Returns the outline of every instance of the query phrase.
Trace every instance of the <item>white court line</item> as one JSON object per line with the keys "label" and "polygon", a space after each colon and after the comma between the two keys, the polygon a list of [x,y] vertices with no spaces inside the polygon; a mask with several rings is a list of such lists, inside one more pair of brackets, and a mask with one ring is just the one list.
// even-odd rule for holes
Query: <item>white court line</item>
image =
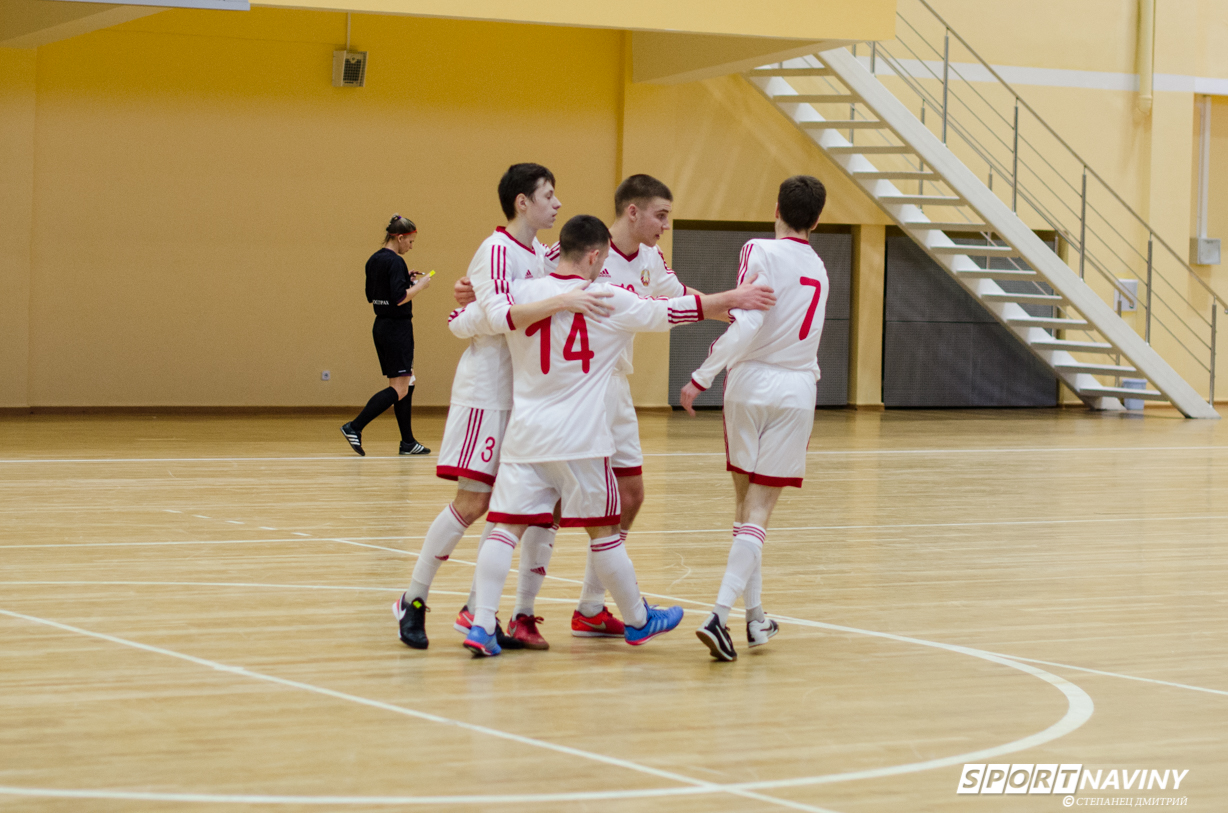
{"label": "white court line", "polygon": [[[51,586],[128,586],[244,588],[397,593],[402,591],[402,587],[372,587],[345,585],[284,584],[270,583],[167,581],[95,580],[0,580],[0,585],[23,586],[28,585]],[[1015,661],[1027,662],[1099,675],[1219,695],[1228,696],[1228,691],[1083,667],[1065,663],[1036,659],[1006,653],[992,652],[995,656]],[[770,613],[769,616],[788,624],[821,628],[854,629],[860,634],[874,634],[857,628],[834,627],[823,622],[815,622]],[[709,603],[690,599],[645,592],[645,596],[707,607]],[[535,600],[545,603],[574,604],[574,599],[537,596]],[[432,588],[431,595],[468,596],[467,591],[451,591]],[[549,579],[579,584],[578,580],[547,576]],[[744,611],[733,609],[735,615],[742,616]],[[473,564],[462,560],[451,560],[463,564]]]}
{"label": "white court line", "polygon": [[[827,525],[770,527],[769,533],[804,531],[895,530],[908,529],[982,527],[1040,526],[1074,524],[1108,524],[1113,523],[1223,521],[1228,520],[1228,515],[1194,515],[1190,516],[1173,516],[1113,517],[1030,520],[1002,520],[944,523],[905,523],[866,525]],[[0,550],[11,548],[38,548],[81,547],[236,544],[246,543],[302,541],[299,539],[254,539],[250,540],[218,540],[88,543],[40,543],[0,545]],[[359,545],[360,541],[373,540],[423,540],[426,536],[404,535],[362,537],[316,537],[298,532],[291,532],[298,536],[400,553],[414,553],[406,550],[375,545]],[[632,537],[663,535],[728,534],[729,527],[711,529],[633,530]],[[578,536],[583,530],[563,530]]]}
{"label": "white court line", "polygon": [[[179,652],[0,608],[2,615],[185,661],[217,670],[302,690],[394,713],[465,730],[638,772],[689,786],[684,788],[639,791],[637,796],[725,793],[813,813],[833,813],[827,810],[706,781],[622,759],[544,741],[350,694],[185,654]],[[434,797],[428,802],[419,801],[424,797],[407,797],[393,802],[398,804],[451,803],[458,797]],[[476,797],[479,802],[519,800],[512,796],[492,797]],[[532,801],[552,800],[550,795],[540,794],[533,797]],[[464,804],[474,804],[475,797],[464,797]],[[604,798],[598,792],[590,798]],[[16,789],[29,792],[37,789]],[[261,797],[246,797],[255,801]],[[217,796],[228,800],[233,797]],[[371,803],[364,799],[359,803]]]}
{"label": "white court line", "polygon": [[[0,585],[22,586],[27,585],[52,586],[128,586],[244,588],[397,593],[402,591],[402,587],[366,587],[362,586],[228,582],[99,580],[0,580]],[[1070,664],[1030,658],[1006,653],[993,652],[989,654],[1014,661],[1021,661],[1105,676],[1219,695],[1228,696],[1228,691],[1083,667]],[[775,614],[768,615],[787,624],[839,630],[853,630],[859,634],[874,635],[875,633],[857,628],[843,627]],[[645,592],[644,596],[706,607],[710,603],[674,596]],[[574,604],[574,599],[536,596],[536,600],[545,603]],[[432,588],[431,595],[467,596],[469,592],[444,590]],[[580,584],[578,580],[547,576],[551,580]],[[734,609],[733,614],[740,616],[745,615],[742,610]],[[466,561],[449,559],[462,564],[474,564]]]}
{"label": "white court line", "polygon": [[163,541],[147,542],[100,542],[78,543],[39,543],[0,545],[0,550],[12,549],[53,548],[124,547],[199,545],[228,545],[245,544],[300,542],[302,538],[285,538],[281,539],[218,540]]}
{"label": "white court line", "polygon": [[[1228,446],[1218,445],[1195,446],[1127,447],[1024,447],[978,448],[891,449],[869,450],[811,450],[806,454],[814,456],[883,456],[906,455],[985,454],[1008,454],[1126,452],[1132,453],[1174,451],[1228,451]],[[108,463],[267,462],[285,462],[318,461],[324,462],[403,461],[405,456],[370,456],[363,458],[340,455],[335,456],[179,458],[90,458],[82,459],[36,458],[0,459],[0,464],[75,463]],[[697,452],[689,453],[675,452],[671,453],[646,453],[643,457],[724,457],[724,452]]]}
{"label": "white court line", "polygon": [[[0,609],[0,614],[179,659],[238,675],[280,684],[414,717],[625,768],[687,784],[692,787],[636,791],[638,798],[715,793],[728,793],[797,809],[828,813],[832,812],[753,792],[758,790],[815,785],[912,773],[989,759],[1042,745],[1076,730],[1092,716],[1095,704],[1082,689],[1058,676],[1035,667],[980,650],[885,633],[784,617],[786,621],[936,648],[967,655],[1003,665],[1037,677],[1058,689],[1067,699],[1068,709],[1060,720],[1041,732],[995,747],[933,760],[866,770],[791,779],[721,785],[611,757],[484,727],[303,683],[226,665],[165,649],[75,627],[46,619]],[[472,804],[474,797],[431,797],[430,802],[418,801],[426,797],[407,797],[389,803],[422,804]],[[371,799],[360,797],[330,797],[329,804],[372,804]],[[479,797],[481,801],[510,803],[522,801],[520,796]],[[281,800],[287,797],[247,797],[248,802]],[[13,788],[20,795],[36,795],[39,789]],[[539,794],[523,801],[553,801],[552,797]],[[230,799],[234,797],[210,795],[211,799]],[[87,794],[91,791],[60,791]],[[0,793],[10,792],[8,788],[0,787]],[[174,800],[187,800],[174,794]]]}

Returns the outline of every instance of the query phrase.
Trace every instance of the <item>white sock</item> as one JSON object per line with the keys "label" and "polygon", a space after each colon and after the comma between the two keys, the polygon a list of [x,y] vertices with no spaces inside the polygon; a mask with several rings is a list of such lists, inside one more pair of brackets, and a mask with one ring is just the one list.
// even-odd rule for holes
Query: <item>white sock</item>
{"label": "white sock", "polygon": [[545,579],[548,564],[552,554],[555,535],[558,529],[557,524],[547,528],[530,526],[523,535],[520,555],[516,602],[512,618],[522,615],[534,616],[534,603]]}
{"label": "white sock", "polygon": [[[576,609],[583,615],[590,618],[598,614],[605,605],[606,589],[596,571],[593,564],[593,558],[591,549],[586,558],[586,569],[579,602]],[[623,530],[619,536],[621,541],[626,542],[627,531]]]}
{"label": "white sock", "polygon": [[[495,523],[487,521],[485,525],[479,540],[477,552],[475,554],[475,561],[480,554],[483,546],[490,533],[496,528]],[[475,568],[474,578],[471,586],[471,590],[467,600],[466,605],[472,613],[476,603],[477,576]]]}
{"label": "white sock", "polygon": [[[762,577],[761,556],[751,576],[746,585],[744,596],[744,605],[748,621],[764,621],[766,617],[761,605]],[[741,525],[741,523],[734,523],[734,537]]]}
{"label": "white sock", "polygon": [[731,547],[726,570],[718,595],[714,610],[721,619],[722,624],[726,624],[729,612],[738,597],[744,593],[751,578],[761,561],[762,549],[765,538],[765,529],[750,523],[744,523],[739,529]]}
{"label": "white sock", "polygon": [[595,570],[601,582],[607,586],[626,624],[635,627],[642,627],[647,621],[647,611],[636,578],[633,565],[626,551],[621,535],[613,535],[590,541],[590,556]]}
{"label": "white sock", "polygon": [[482,627],[488,633],[494,634],[496,623],[496,614],[505,582],[511,567],[514,550],[519,540],[509,532],[498,529],[491,532],[479,553],[475,576],[477,594],[475,604],[471,609],[474,614],[474,624]]}
{"label": "white sock", "polygon": [[426,602],[430,587],[439,568],[449,557],[464,534],[468,526],[450,502],[434,520],[427,533],[417,562],[414,569],[410,587],[405,596],[406,604],[411,603],[416,598]]}

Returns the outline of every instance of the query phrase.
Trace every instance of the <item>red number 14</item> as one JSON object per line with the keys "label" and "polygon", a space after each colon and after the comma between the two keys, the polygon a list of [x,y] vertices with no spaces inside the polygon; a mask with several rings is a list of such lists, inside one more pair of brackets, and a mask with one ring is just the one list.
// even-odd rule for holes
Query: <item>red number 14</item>
{"label": "red number 14", "polygon": [[[590,348],[587,324],[584,315],[574,313],[571,328],[563,349],[563,359],[568,360],[581,360],[583,373],[590,372],[590,362],[596,355]],[[540,363],[542,374],[550,373],[550,357],[551,353],[550,340],[552,318],[548,317],[530,325],[524,332],[528,336],[540,334]]]}

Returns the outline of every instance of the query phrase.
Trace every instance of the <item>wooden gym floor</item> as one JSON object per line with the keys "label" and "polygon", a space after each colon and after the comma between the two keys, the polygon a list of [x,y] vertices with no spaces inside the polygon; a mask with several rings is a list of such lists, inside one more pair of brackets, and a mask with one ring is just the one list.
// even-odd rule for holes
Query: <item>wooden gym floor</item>
{"label": "wooden gym floor", "polygon": [[[407,583],[423,533],[454,491],[433,475],[434,458],[396,458],[395,423],[386,415],[368,429],[366,459],[350,454],[337,428],[344,417],[184,417],[42,416],[0,417],[0,811],[256,811],[429,809],[455,811],[1056,811],[1061,797],[956,795],[964,763],[1077,764],[1104,772],[1107,789],[1084,788],[1075,801],[1113,797],[1185,798],[1187,810],[1224,810],[1228,797],[1228,422],[1186,421],[1167,411],[1112,416],[1070,411],[817,412],[805,489],[785,491],[769,531],[763,566],[765,608],[782,622],[771,645],[749,653],[740,617],[730,619],[740,660],[715,664],[693,633],[715,595],[728,551],[732,490],[723,467],[720,414],[642,416],[647,500],[628,546],[649,600],[685,606],[683,626],[641,648],[567,634],[585,553],[581,533],[562,532],[538,608],[552,649],[473,661],[450,624],[469,587],[475,536],[466,537],[435,583],[425,653],[400,645],[389,607]],[[1178,789],[1113,789],[1108,771],[1189,770]],[[418,419],[419,437],[437,448],[444,419]]]}

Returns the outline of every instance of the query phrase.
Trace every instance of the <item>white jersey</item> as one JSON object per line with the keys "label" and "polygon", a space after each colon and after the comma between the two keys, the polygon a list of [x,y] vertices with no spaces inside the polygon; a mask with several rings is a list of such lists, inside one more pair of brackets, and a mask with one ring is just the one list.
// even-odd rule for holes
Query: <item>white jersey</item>
{"label": "white jersey", "polygon": [[470,263],[467,274],[474,286],[478,301],[452,313],[448,322],[454,333],[471,340],[458,365],[451,393],[451,404],[479,409],[508,410],[512,409],[512,380],[511,363],[503,333],[507,330],[496,326],[507,320],[511,302],[510,281],[545,276],[545,266],[550,250],[535,239],[531,247],[522,244],[500,226],[496,231],[481,244]]}
{"label": "white jersey", "polygon": [[[687,288],[676,276],[667,263],[660,249],[641,244],[632,255],[623,255],[612,242],[609,254],[597,281],[622,288],[641,297],[679,297],[687,294]],[[633,373],[633,345],[629,345],[615,370],[615,374],[627,376]],[[547,272],[552,272],[557,264],[558,248],[556,244],[546,250],[553,253],[554,260],[547,259],[545,265]]]}
{"label": "white jersey", "polygon": [[[692,376],[692,383],[706,390],[722,369],[731,369],[740,364],[764,364],[783,370],[809,374],[817,381],[820,376],[817,355],[829,291],[828,276],[822,262],[806,240],[790,237],[782,239],[752,239],[743,246],[737,284],[758,273],[756,284],[773,288],[777,302],[767,311],[731,309],[732,324],[712,346],[705,362]],[[754,402],[773,403],[772,392],[755,393]]]}
{"label": "white jersey", "polygon": [[[605,411],[606,390],[617,363],[637,332],[665,331],[678,324],[700,321],[704,316],[698,295],[667,299],[645,299],[606,284],[594,283],[587,288],[591,292],[610,292],[613,296],[605,301],[613,313],[599,320],[566,311],[506,334],[515,375],[513,408],[501,454],[502,462],[531,463],[610,457],[615,450]],[[515,301],[526,304],[551,297],[586,284],[582,277],[552,274],[545,279],[514,285]]]}

